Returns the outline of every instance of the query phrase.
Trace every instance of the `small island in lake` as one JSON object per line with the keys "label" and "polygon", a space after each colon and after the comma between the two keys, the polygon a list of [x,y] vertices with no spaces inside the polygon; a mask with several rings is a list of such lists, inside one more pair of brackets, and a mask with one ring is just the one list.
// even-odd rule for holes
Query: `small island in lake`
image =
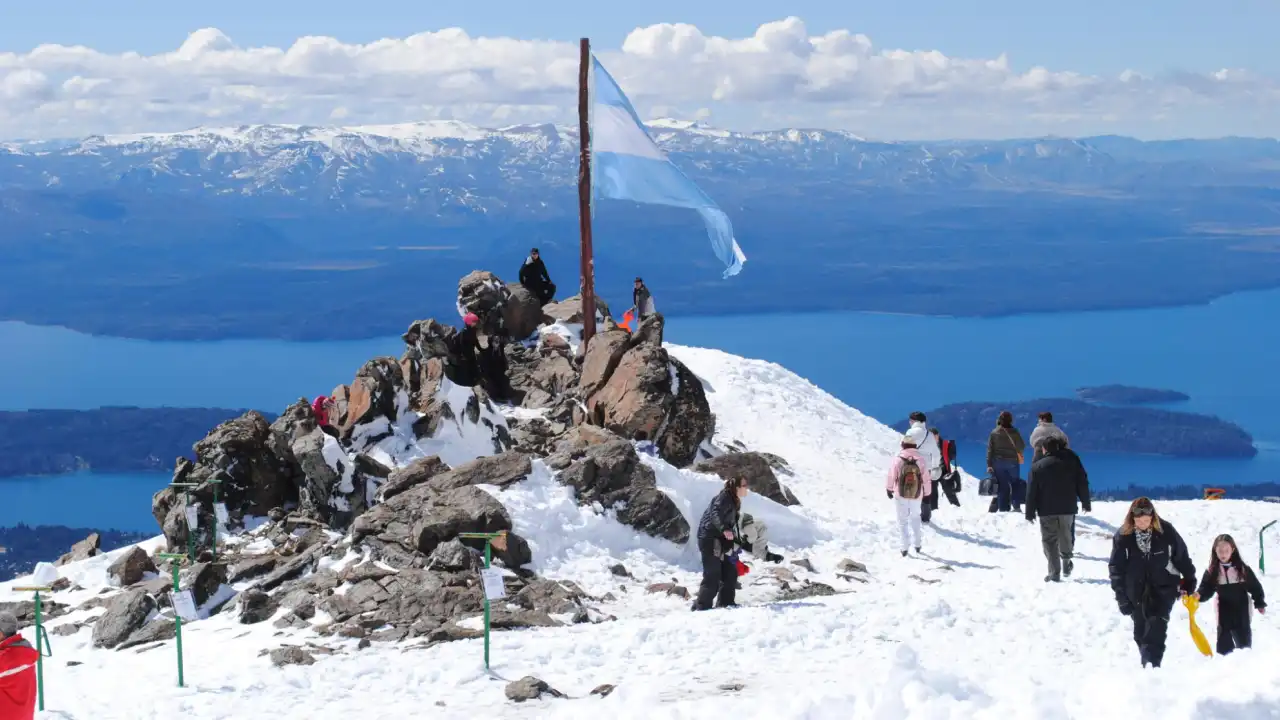
{"label": "small island in lake", "polygon": [[[1208,458],[1249,458],[1258,454],[1251,435],[1239,426],[1213,416],[1140,407],[1116,407],[1063,398],[1053,398],[1007,403],[973,402],[953,404],[927,412],[930,426],[939,428],[944,437],[960,441],[985,444],[1000,412],[1006,409],[1014,414],[1016,426],[1028,442],[1040,411],[1052,412],[1057,425],[1068,435],[1073,449],[1084,452],[1104,452]],[[893,426],[900,431],[906,431],[906,421]]]}
{"label": "small island in lake", "polygon": [[[38,410],[0,412],[0,478],[31,475],[50,475],[89,470],[101,472],[171,471],[177,457],[190,455],[194,444],[205,437],[211,428],[243,414],[244,410],[197,408],[160,408],[106,407],[92,410]],[[277,416],[264,413],[269,423]]]}
{"label": "small island in lake", "polygon": [[1190,396],[1183,393],[1171,390],[1144,388],[1114,384],[1110,385],[1077,388],[1076,393],[1080,399],[1088,402],[1118,405],[1142,405],[1165,404],[1190,401]]}

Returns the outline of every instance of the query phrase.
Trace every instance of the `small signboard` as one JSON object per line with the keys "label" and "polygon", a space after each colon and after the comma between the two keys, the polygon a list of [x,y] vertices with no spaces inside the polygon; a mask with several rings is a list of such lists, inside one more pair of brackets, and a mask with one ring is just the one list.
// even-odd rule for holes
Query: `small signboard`
{"label": "small signboard", "polygon": [[498,568],[491,568],[481,569],[482,583],[486,599],[491,600],[496,600],[506,598],[505,585],[502,570]]}
{"label": "small signboard", "polygon": [[189,505],[185,509],[185,513],[187,524],[189,529],[195,529],[199,527],[198,506]]}
{"label": "small signboard", "polygon": [[194,621],[199,619],[198,612],[192,594],[190,590],[182,590],[172,594],[172,601],[174,609],[181,618],[186,621]]}
{"label": "small signboard", "polygon": [[219,524],[226,526],[229,522],[229,513],[224,503],[215,503],[214,508],[215,516]]}

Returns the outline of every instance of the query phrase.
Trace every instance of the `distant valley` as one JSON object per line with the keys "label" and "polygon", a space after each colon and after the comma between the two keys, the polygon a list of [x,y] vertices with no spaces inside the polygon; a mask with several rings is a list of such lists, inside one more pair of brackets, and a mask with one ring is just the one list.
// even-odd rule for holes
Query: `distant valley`
{"label": "distant valley", "polygon": [[[0,143],[0,244],[9,278],[0,288],[0,319],[61,325],[91,333],[141,338],[202,340],[241,337],[304,339],[368,338],[399,334],[406,313],[451,318],[457,277],[482,266],[511,281],[530,246],[540,246],[564,298],[577,286],[576,130],[546,125],[487,130],[451,122],[360,128],[262,126],[40,143]],[[871,142],[843,132],[815,130],[733,133],[676,121],[655,121],[654,138],[729,212],[749,261],[740,276],[724,282],[695,213],[602,200],[596,209],[597,286],[606,299],[625,302],[633,276],[644,275],[664,313],[704,315],[852,309],[920,314],[977,316],[1200,303],[1229,292],[1280,286],[1280,142],[1242,139],[1145,143],[1118,137],[922,143]]]}

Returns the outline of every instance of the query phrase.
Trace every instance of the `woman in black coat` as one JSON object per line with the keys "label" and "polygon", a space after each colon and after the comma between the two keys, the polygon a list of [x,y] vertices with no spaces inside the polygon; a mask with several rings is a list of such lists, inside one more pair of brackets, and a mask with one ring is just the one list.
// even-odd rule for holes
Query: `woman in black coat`
{"label": "woman in black coat", "polygon": [[1158,516],[1150,499],[1142,497],[1133,501],[1122,526],[1114,537],[1109,566],[1110,582],[1121,613],[1132,618],[1134,627],[1133,636],[1139,649],[1143,666],[1160,667],[1165,650],[1168,623],[1175,601],[1195,589],[1195,570],[1185,543],[1173,526]]}
{"label": "woman in black coat", "polygon": [[742,500],[748,493],[746,478],[732,478],[725,481],[724,486],[712,501],[700,519],[696,535],[703,568],[703,576],[697,597],[692,609],[696,611],[711,609],[713,598],[717,607],[734,606],[737,581],[737,564],[734,556],[735,536],[733,530],[738,524]]}

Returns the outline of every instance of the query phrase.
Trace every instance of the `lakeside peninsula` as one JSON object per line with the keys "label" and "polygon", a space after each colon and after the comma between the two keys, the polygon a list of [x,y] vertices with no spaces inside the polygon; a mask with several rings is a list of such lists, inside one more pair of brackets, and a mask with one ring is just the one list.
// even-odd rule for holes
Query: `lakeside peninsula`
{"label": "lakeside peninsula", "polygon": [[[1079,451],[1158,455],[1187,458],[1250,458],[1258,454],[1251,435],[1239,426],[1213,416],[1141,407],[1117,407],[1064,398],[1051,398],[1016,402],[971,402],[952,404],[927,412],[930,426],[939,427],[945,437],[964,442],[985,444],[1000,412],[1006,409],[1014,414],[1015,425],[1028,440],[1041,411],[1052,411],[1056,422],[1070,437],[1072,448]],[[907,422],[893,426],[905,432]]]}
{"label": "lakeside peninsula", "polygon": [[[51,475],[82,471],[111,472],[161,471],[173,469],[176,457],[190,455],[195,443],[205,437],[212,427],[243,414],[245,410],[214,408],[169,408],[105,407],[91,410],[37,410],[0,412],[0,478],[36,475]],[[270,423],[277,416],[264,413]]]}
{"label": "lakeside peninsula", "polygon": [[1075,390],[1079,399],[1089,402],[1117,405],[1149,405],[1185,402],[1190,400],[1190,396],[1180,392],[1171,390],[1146,388],[1114,384],[1113,385],[1082,387]]}

